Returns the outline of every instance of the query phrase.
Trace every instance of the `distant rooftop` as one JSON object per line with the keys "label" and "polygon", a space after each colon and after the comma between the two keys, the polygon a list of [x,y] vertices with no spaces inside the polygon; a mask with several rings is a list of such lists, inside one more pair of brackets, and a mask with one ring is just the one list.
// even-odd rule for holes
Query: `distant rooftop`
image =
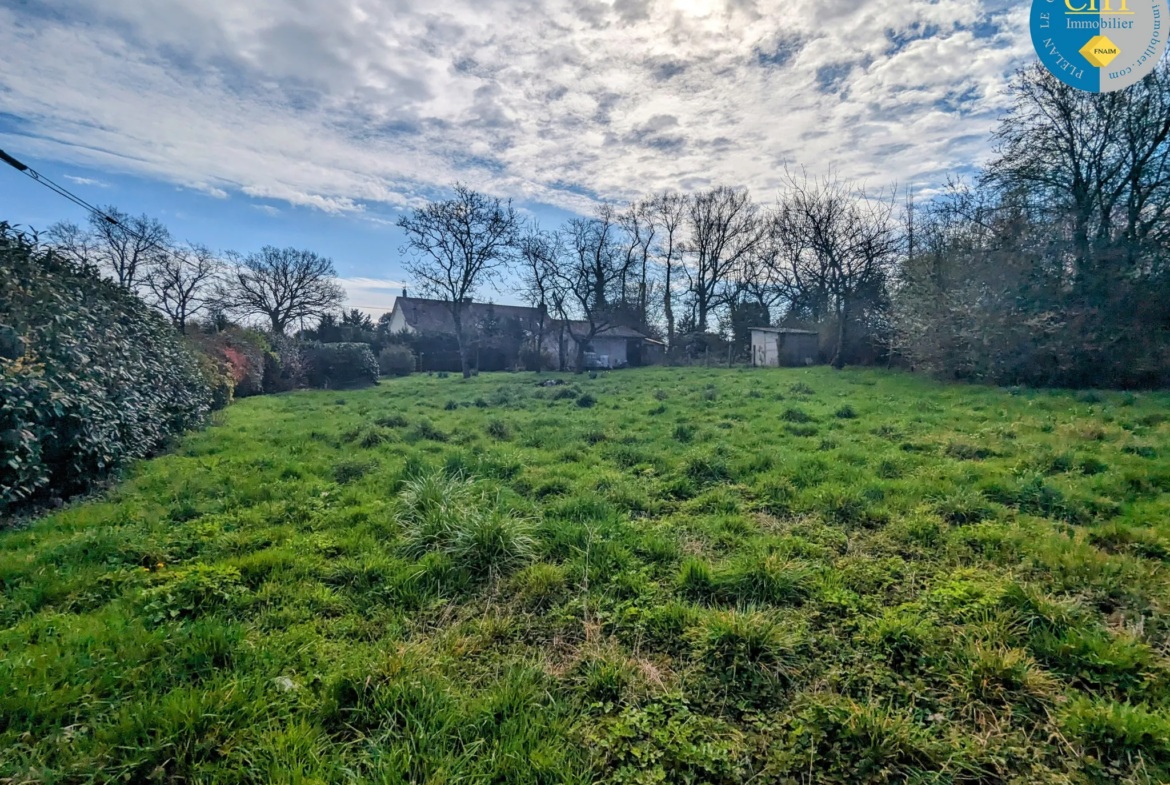
{"label": "distant rooftop", "polygon": [[816,331],[784,327],[751,327],[751,331],[785,334],[810,335],[819,335]]}

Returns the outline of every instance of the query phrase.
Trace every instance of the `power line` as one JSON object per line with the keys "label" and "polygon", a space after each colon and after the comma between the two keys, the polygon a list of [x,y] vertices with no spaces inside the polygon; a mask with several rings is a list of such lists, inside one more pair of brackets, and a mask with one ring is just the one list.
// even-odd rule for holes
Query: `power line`
{"label": "power line", "polygon": [[126,234],[182,263],[187,261],[174,250],[133,230],[109,214],[87,202],[7,153],[0,148],[0,160],[61,196],[86,210],[97,218],[117,227]]}
{"label": "power line", "polygon": [[95,207],[25,164],[0,149],[0,160],[39,183],[112,225],[118,226],[132,236],[136,237],[144,242],[151,242],[130,230],[110,215]]}

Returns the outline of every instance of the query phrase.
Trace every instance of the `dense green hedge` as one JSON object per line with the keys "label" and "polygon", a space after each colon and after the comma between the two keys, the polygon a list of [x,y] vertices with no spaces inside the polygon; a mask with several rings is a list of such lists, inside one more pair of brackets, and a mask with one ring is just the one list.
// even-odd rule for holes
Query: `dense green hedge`
{"label": "dense green hedge", "polygon": [[362,343],[305,343],[303,347],[306,381],[311,388],[336,388],[377,382],[379,377],[379,365],[368,344]]}
{"label": "dense green hedge", "polygon": [[81,491],[128,461],[155,452],[172,435],[199,424],[210,411],[213,396],[195,355],[187,349],[173,327],[137,297],[90,270],[42,249],[0,221],[0,368],[0,515],[12,512],[16,506],[38,497],[64,497]]}

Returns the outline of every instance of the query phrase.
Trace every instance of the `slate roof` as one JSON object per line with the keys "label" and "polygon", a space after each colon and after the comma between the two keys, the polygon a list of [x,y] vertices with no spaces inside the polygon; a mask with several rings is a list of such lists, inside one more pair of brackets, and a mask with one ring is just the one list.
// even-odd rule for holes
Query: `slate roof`
{"label": "slate roof", "polygon": [[[399,297],[395,304],[395,310],[401,309],[406,322],[414,330],[431,333],[454,333],[454,324],[446,301],[412,297]],[[465,305],[463,318],[468,326],[485,319],[492,311],[497,319],[518,318],[527,329],[537,329],[541,313],[539,308],[473,302]],[[611,326],[599,332],[597,337],[614,338],[644,339],[648,336],[625,326]],[[568,323],[571,331],[579,336],[589,332],[589,322],[574,320]],[[546,332],[555,328],[559,321],[546,316]]]}
{"label": "slate roof", "polygon": [[[401,308],[406,322],[412,328],[421,332],[444,333],[454,333],[454,325],[447,302],[438,300],[410,297],[399,297],[395,304],[395,309]],[[466,326],[485,319],[492,312],[497,319],[518,318],[525,326],[538,324],[540,317],[540,310],[536,308],[473,302],[464,306],[463,316]]]}

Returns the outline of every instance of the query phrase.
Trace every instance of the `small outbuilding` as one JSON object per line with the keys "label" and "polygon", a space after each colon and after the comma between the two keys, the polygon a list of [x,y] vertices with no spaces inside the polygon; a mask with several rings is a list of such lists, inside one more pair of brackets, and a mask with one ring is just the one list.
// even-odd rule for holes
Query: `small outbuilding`
{"label": "small outbuilding", "polygon": [[754,366],[764,367],[795,366],[811,365],[816,363],[819,351],[819,340],[818,333],[814,331],[782,327],[759,327],[751,329],[752,341],[752,358]]}

